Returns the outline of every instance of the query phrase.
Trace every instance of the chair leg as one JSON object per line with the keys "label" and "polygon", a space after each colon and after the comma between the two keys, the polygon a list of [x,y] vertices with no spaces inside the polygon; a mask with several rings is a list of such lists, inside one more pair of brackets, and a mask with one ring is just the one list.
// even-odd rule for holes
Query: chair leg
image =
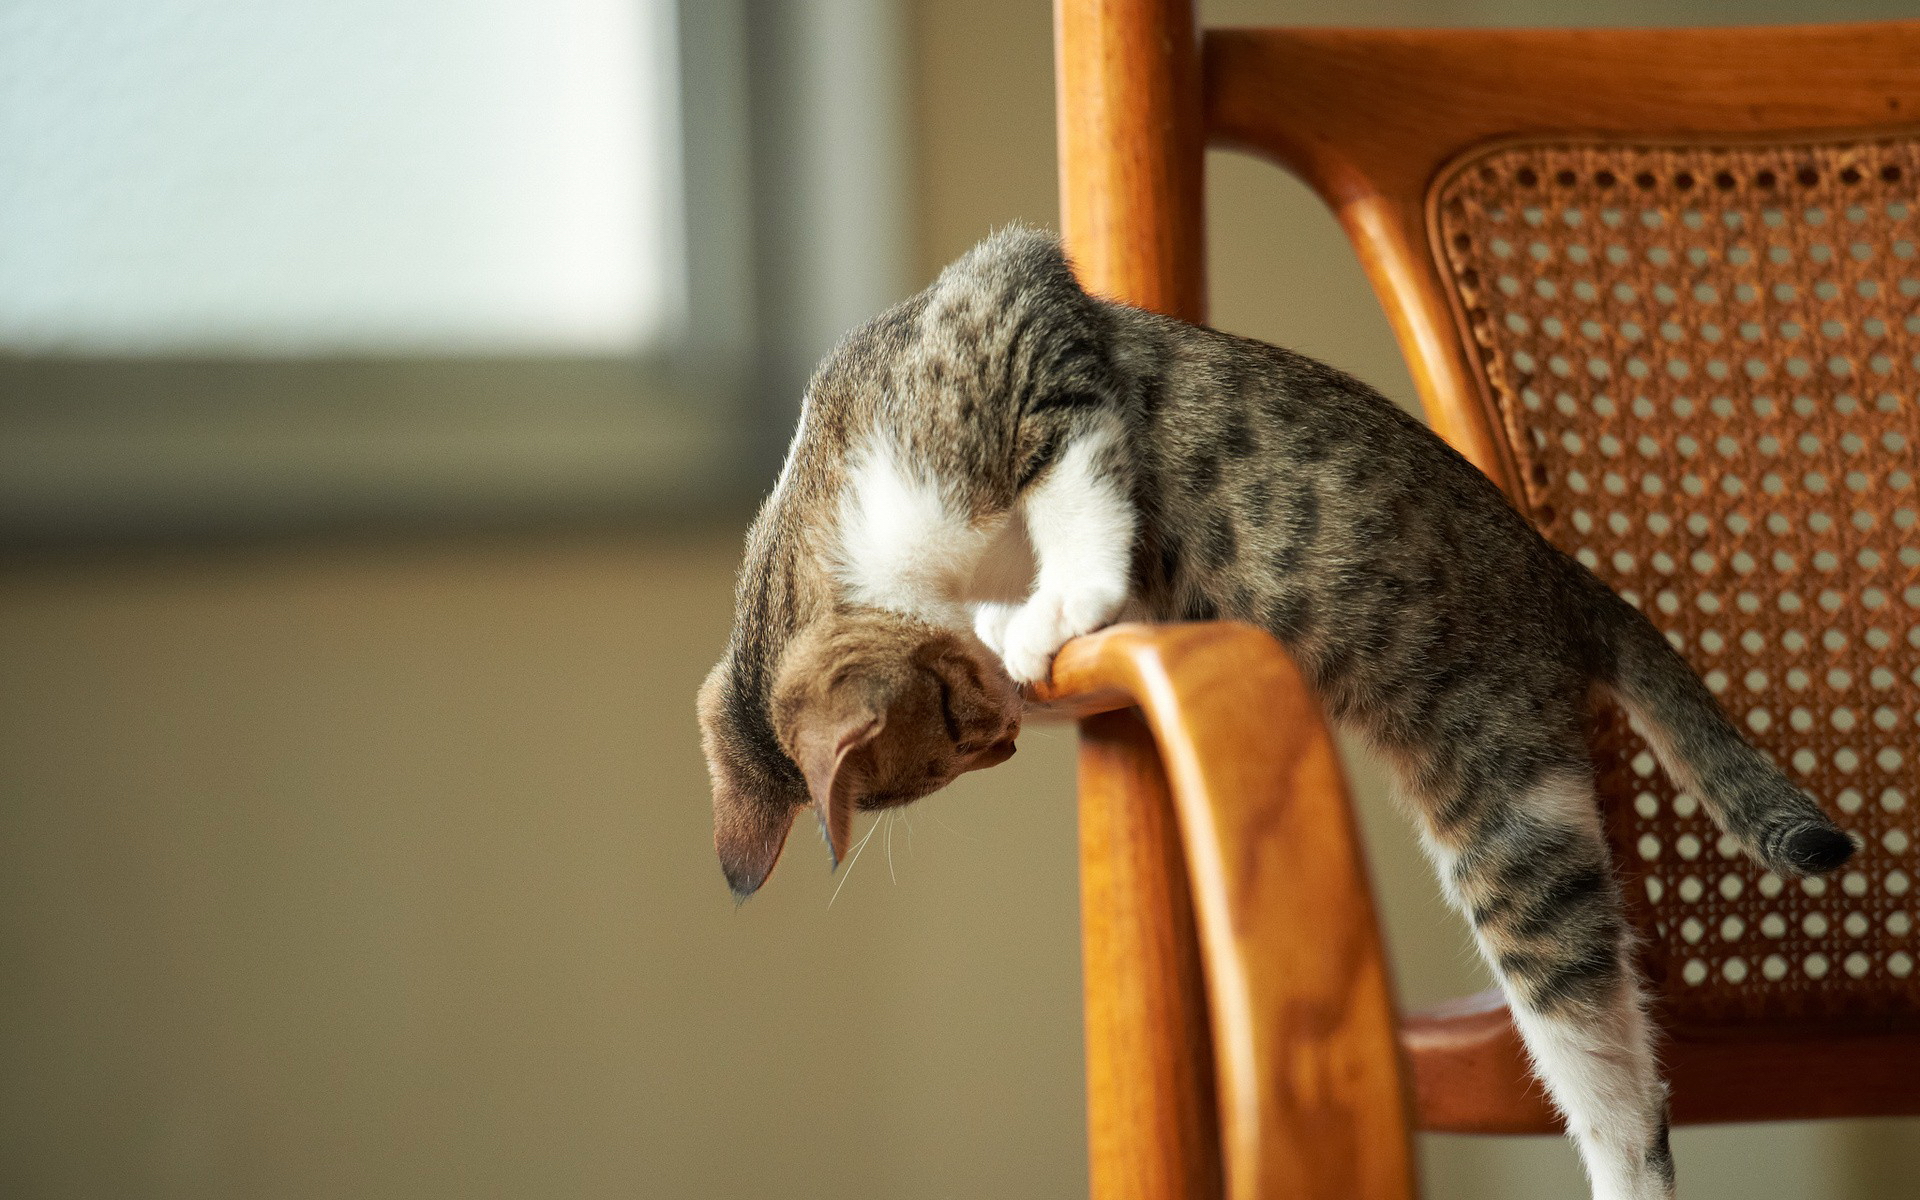
{"label": "chair leg", "polygon": [[1222,1195],[1221,1150],[1205,995],[1188,880],[1165,774],[1151,734],[1139,710],[1128,709],[1088,718],[1081,723],[1080,831],[1091,1190],[1094,1200],[1207,1200]]}

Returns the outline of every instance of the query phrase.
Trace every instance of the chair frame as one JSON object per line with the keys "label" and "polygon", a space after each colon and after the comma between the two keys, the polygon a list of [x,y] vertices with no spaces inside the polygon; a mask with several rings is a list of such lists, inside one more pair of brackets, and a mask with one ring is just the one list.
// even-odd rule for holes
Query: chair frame
{"label": "chair frame", "polygon": [[[1495,992],[1399,1018],[1345,788],[1323,719],[1299,674],[1270,637],[1228,624],[1116,629],[1067,646],[1044,699],[1082,720],[1081,849],[1092,1185],[1096,1197],[1383,1197],[1415,1194],[1411,1130],[1544,1134],[1561,1126],[1534,1082],[1504,1002]],[[1450,31],[1196,29],[1191,0],[1056,0],[1062,229],[1084,284],[1097,293],[1192,321],[1205,321],[1203,157],[1209,143],[1261,154],[1305,179],[1338,215],[1382,300],[1435,429],[1514,497],[1522,495],[1447,287],[1428,203],[1438,176],[1467,150],[1531,136],[1693,142],[1896,133],[1920,127],[1920,22],[1708,30]],[[1680,1124],[1920,1113],[1920,1032],[1816,1035],[1759,1030],[1748,1036],[1666,1043],[1663,1056]]]}

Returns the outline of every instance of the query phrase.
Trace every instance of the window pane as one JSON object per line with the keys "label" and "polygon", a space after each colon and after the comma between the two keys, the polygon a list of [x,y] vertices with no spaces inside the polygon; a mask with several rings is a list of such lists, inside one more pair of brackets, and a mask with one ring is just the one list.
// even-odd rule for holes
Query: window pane
{"label": "window pane", "polygon": [[70,353],[586,352],[641,350],[672,334],[681,305],[671,9],[663,0],[8,0],[0,4],[0,347]]}

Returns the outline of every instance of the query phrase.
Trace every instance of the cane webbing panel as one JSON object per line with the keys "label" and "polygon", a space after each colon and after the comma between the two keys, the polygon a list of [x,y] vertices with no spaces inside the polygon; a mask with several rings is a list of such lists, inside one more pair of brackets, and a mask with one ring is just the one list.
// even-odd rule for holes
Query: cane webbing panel
{"label": "cane webbing panel", "polygon": [[1822,1021],[1869,1027],[1920,1024],[1920,897],[1915,894],[1920,817],[1920,537],[1915,476],[1920,433],[1920,143],[1907,139],[1790,146],[1511,145],[1476,154],[1442,175],[1431,197],[1436,247],[1523,494],[1517,498],[1545,533],[1651,616],[1698,669],[1737,723],[1856,837],[1861,852],[1829,880],[1784,881],[1756,867],[1721,838],[1694,798],[1675,792],[1624,718],[1603,716],[1594,751],[1609,824],[1668,1023],[1695,1030],[1732,1023]]}

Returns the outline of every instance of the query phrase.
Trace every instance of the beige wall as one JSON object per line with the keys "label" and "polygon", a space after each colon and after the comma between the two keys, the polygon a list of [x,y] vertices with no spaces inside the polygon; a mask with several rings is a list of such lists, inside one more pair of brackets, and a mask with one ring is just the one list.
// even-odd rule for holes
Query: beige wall
{"label": "beige wall", "polygon": [[[680,534],[293,546],[13,563],[0,579],[0,1196],[521,1196],[1060,1197],[1084,1190],[1070,733],[1032,728],[1016,760],[914,808],[837,880],[803,828],[765,894],[736,909],[714,863],[689,697],[724,636],[737,528]],[[920,279],[997,222],[1054,220],[1048,11],[1039,0],[915,4]],[[1330,359],[1408,401],[1407,375],[1335,227],[1309,196],[1277,172],[1224,155],[1210,162],[1215,320]],[[1684,1131],[1677,1146],[1689,1196],[1861,1199],[1910,1195],[1920,1153],[1912,1123]],[[1370,768],[1354,766],[1403,993],[1415,1004],[1479,985],[1481,974]],[[1580,1194],[1572,1156],[1559,1141],[1426,1138],[1433,1196],[1496,1199]],[[1472,15],[1470,10],[1375,2],[1208,6],[1219,19],[1353,20]]]}
{"label": "beige wall", "polygon": [[750,1196],[1066,1195],[1080,1178],[1075,914],[1068,735],[1036,731],[1008,767],[945,794],[869,845],[836,902],[821,850],[803,830],[765,896],[736,910],[717,871],[689,699],[724,635],[735,546],[732,536],[682,541],[616,539],[335,547],[17,568],[0,577],[0,1115],[0,1196]]}

